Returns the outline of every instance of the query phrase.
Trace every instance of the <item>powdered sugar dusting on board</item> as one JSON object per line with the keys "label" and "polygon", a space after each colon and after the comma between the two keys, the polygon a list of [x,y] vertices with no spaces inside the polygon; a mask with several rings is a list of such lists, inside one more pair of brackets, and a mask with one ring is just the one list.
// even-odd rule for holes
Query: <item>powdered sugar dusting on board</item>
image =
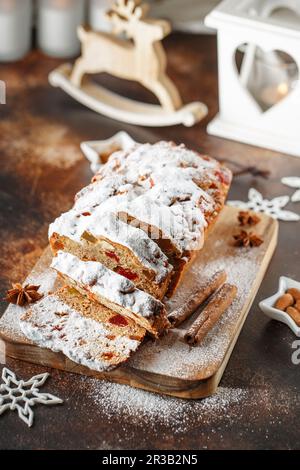
{"label": "powdered sugar dusting on board", "polygon": [[[216,448],[217,442],[226,441],[226,431],[229,427],[242,430],[250,436],[254,429],[261,426],[267,440],[273,429],[274,424],[282,425],[282,420],[286,419],[287,424],[292,422],[295,417],[295,409],[299,408],[300,400],[296,390],[291,391],[287,384],[278,390],[256,373],[255,378],[251,385],[234,386],[231,380],[225,385],[220,386],[213,396],[199,400],[188,400],[160,395],[122,385],[104,382],[93,378],[83,377],[75,383],[79,398],[77,406],[81,406],[83,394],[86,398],[87,413],[97,413],[99,419],[103,418],[116,429],[120,430],[120,441],[124,446],[124,441],[130,432],[134,432],[136,437],[146,446],[151,440],[151,434],[162,432],[162,440],[165,435],[174,435],[177,443],[187,434],[190,438],[197,433],[202,434],[201,445]],[[222,428],[225,432],[222,436]]]}
{"label": "powdered sugar dusting on board", "polygon": [[213,274],[219,270],[224,269],[228,276],[227,281],[237,286],[238,292],[235,300],[200,344],[194,347],[187,345],[183,340],[184,332],[194,320],[198,313],[198,311],[187,321],[181,325],[179,329],[170,330],[169,334],[155,343],[151,342],[145,342],[129,362],[132,367],[149,372],[185,379],[201,379],[209,377],[214,374],[221,364],[231,343],[240,320],[242,310],[247,303],[247,299],[251,297],[251,289],[256,278],[262,253],[267,248],[264,244],[258,249],[235,248],[232,243],[233,228],[231,220],[227,220],[223,213],[222,218],[223,225],[217,224],[213,233],[206,242],[205,249],[201,251],[184,277],[180,286],[171,300],[167,301],[166,305],[169,312],[183,304],[190,295],[196,290],[200,280]]}
{"label": "powdered sugar dusting on board", "polygon": [[[44,253],[34,267],[30,274],[24,282],[24,284],[28,283],[38,285],[40,285],[39,292],[45,296],[53,292],[62,285],[54,270],[49,267],[52,257],[49,247]],[[11,303],[1,319],[1,331],[6,336],[12,337],[16,340],[21,340],[25,342],[31,342],[26,340],[20,329],[20,318],[31,306],[20,307]]]}
{"label": "powdered sugar dusting on board", "polygon": [[[177,329],[171,330],[167,336],[163,338],[158,342],[154,343],[149,342],[143,345],[136,355],[130,359],[130,366],[150,372],[160,373],[159,374],[179,377],[184,379],[193,376],[198,379],[211,376],[221,363],[231,342],[233,332],[235,329],[240,316],[242,307],[245,303],[245,299],[250,293],[249,286],[251,286],[256,275],[257,267],[254,261],[245,256],[242,269],[241,264],[236,265],[236,258],[233,257],[230,262],[228,258],[216,260],[215,263],[209,266],[209,272],[205,271],[205,275],[215,272],[219,269],[225,268],[228,273],[228,280],[238,286],[238,293],[237,297],[229,308],[202,342],[197,347],[190,347],[182,339],[184,329]],[[184,301],[178,292],[176,299],[168,303],[180,304]],[[191,317],[191,319],[183,324],[183,328],[187,328],[197,315],[197,313]],[[199,274],[195,265],[194,270],[198,278]],[[191,279],[192,271],[189,277]]]}
{"label": "powdered sugar dusting on board", "polygon": [[105,382],[89,378],[87,379],[81,378],[79,387],[83,389],[90,399],[93,405],[100,409],[107,419],[119,417],[119,419],[126,418],[154,428],[158,425],[167,425],[177,434],[185,431],[190,428],[195,427],[209,419],[214,412],[217,415],[226,413],[230,408],[231,414],[235,410],[238,415],[239,409],[240,402],[247,400],[249,396],[249,391],[241,388],[231,388],[219,387],[216,394],[200,401],[179,399],[156,394],[138,389],[133,388],[129,386]]}

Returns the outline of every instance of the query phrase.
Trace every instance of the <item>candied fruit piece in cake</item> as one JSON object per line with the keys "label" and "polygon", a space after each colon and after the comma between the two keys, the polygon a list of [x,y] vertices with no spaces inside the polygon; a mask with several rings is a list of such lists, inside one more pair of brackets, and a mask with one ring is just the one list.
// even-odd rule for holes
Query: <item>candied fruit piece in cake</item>
{"label": "candied fruit piece in cake", "polygon": [[136,288],[132,281],[125,277],[107,268],[102,263],[91,261],[82,261],[74,255],[60,251],[52,261],[51,267],[57,271],[64,279],[67,283],[74,287],[89,298],[104,305],[117,313],[130,318],[144,328],[146,328],[152,335],[157,336],[168,326],[168,322],[165,309],[163,304],[152,296],[147,293]]}

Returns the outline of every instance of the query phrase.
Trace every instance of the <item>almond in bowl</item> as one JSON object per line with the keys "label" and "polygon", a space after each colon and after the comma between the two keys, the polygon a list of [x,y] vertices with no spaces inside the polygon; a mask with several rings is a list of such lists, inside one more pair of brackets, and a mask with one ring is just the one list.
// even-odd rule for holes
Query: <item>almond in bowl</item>
{"label": "almond in bowl", "polygon": [[285,293],[278,298],[274,305],[274,308],[284,311],[293,319],[298,326],[300,326],[300,308],[299,310],[300,304],[299,300],[300,298],[300,289],[294,288],[288,288]]}
{"label": "almond in bowl", "polygon": [[269,317],[286,324],[294,333],[298,337],[300,337],[300,304],[298,297],[300,294],[300,283],[290,278],[281,275],[277,292],[271,296],[261,301],[259,304],[260,309]]}

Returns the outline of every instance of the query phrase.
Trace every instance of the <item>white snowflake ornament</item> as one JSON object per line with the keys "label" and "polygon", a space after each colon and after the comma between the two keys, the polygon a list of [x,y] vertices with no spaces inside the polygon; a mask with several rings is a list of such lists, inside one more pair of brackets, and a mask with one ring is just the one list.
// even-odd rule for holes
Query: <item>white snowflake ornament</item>
{"label": "white snowflake ornament", "polygon": [[295,177],[291,176],[293,177],[285,177],[281,179],[282,184],[292,188],[297,188],[297,189],[293,195],[292,194],[291,201],[294,202],[300,202],[300,177]]}
{"label": "white snowflake ornament", "polygon": [[236,207],[240,207],[241,209],[252,210],[256,212],[261,212],[267,214],[276,219],[287,221],[300,221],[300,216],[292,211],[282,210],[288,203],[290,199],[289,196],[282,196],[276,197],[271,200],[264,199],[261,193],[254,188],[250,188],[248,195],[248,202],[238,201],[228,201],[227,204]]}
{"label": "white snowflake ornament", "polygon": [[6,411],[6,410],[17,411],[19,418],[23,420],[30,428],[33,423],[34,414],[31,408],[36,404],[53,405],[63,403],[62,400],[48,393],[43,393],[38,390],[43,385],[50,374],[45,373],[34,376],[29,381],[18,380],[15,374],[7,368],[3,368],[2,373],[2,379],[4,383],[0,385],[0,415]]}

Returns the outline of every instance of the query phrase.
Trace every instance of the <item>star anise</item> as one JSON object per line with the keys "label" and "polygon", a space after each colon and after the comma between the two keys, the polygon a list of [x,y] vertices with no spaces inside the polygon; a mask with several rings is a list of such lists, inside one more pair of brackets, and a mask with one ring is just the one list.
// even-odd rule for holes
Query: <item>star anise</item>
{"label": "star anise", "polygon": [[13,288],[8,290],[4,299],[8,302],[15,304],[19,306],[23,306],[29,303],[33,303],[40,299],[43,295],[38,292],[39,286],[27,284],[23,287],[20,283],[11,284]]}
{"label": "star anise", "polygon": [[255,247],[259,246],[263,243],[263,239],[259,236],[255,234],[252,232],[248,232],[244,230],[242,230],[237,234],[233,236],[233,237],[235,241],[234,244],[235,246],[244,247]]}
{"label": "star anise", "polygon": [[255,247],[260,246],[263,242],[263,238],[253,233],[251,233],[250,236],[250,245],[251,247]]}
{"label": "star anise", "polygon": [[253,213],[246,211],[240,211],[238,215],[238,220],[240,225],[243,226],[247,225],[252,226],[253,226],[260,222],[260,217],[254,213]]}

